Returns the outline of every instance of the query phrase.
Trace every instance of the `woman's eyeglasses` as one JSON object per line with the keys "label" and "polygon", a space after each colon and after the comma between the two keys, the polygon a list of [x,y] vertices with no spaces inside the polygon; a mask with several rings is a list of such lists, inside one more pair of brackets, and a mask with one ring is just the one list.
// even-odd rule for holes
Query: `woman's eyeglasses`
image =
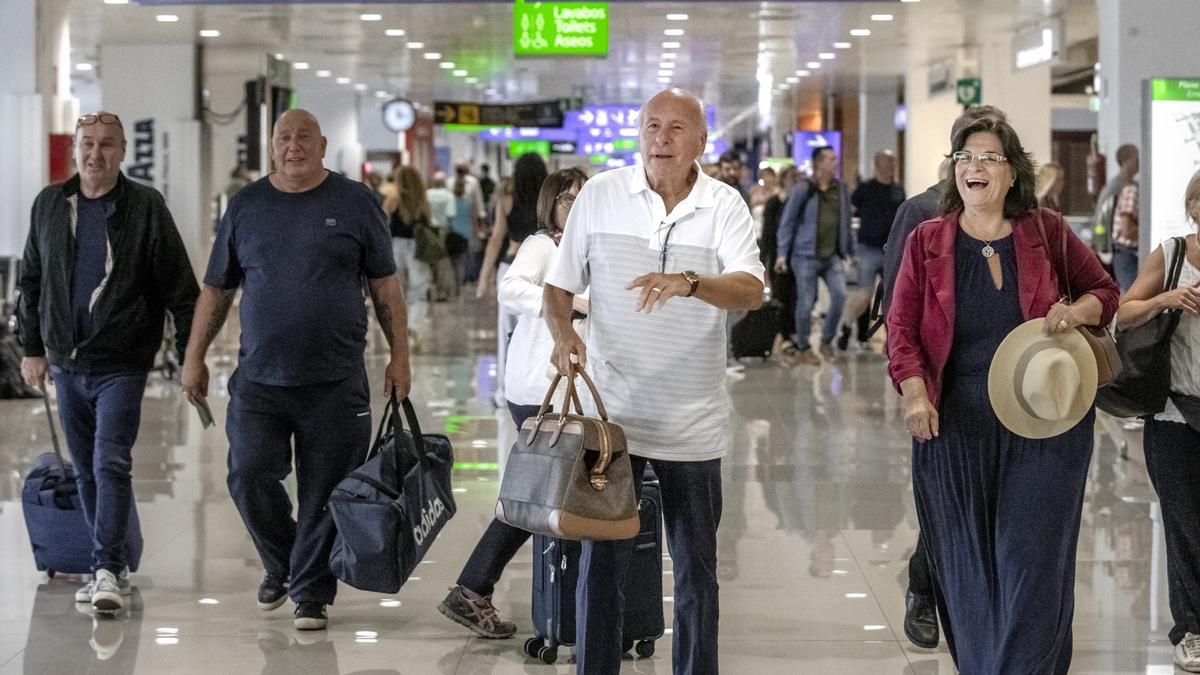
{"label": "woman's eyeglasses", "polygon": [[90,126],[98,123],[121,126],[121,121],[117,115],[108,113],[103,113],[99,114],[89,114],[81,116],[77,119],[76,128],[83,126]]}
{"label": "woman's eyeglasses", "polygon": [[965,165],[975,161],[986,167],[994,166],[1007,161],[1007,157],[995,152],[983,152],[974,154],[966,151],[957,151],[950,155],[951,160],[957,165]]}
{"label": "woman's eyeglasses", "polygon": [[559,205],[567,208],[571,207],[576,199],[576,195],[569,193],[560,193],[556,199]]}

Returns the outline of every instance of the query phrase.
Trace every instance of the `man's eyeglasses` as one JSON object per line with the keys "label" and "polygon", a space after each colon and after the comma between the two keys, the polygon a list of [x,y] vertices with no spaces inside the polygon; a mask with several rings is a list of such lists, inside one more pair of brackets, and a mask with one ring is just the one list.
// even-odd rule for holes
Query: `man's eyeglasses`
{"label": "man's eyeglasses", "polygon": [[974,154],[964,151],[958,151],[951,154],[950,159],[957,165],[964,165],[976,161],[986,167],[994,166],[1007,161],[1007,157],[995,152],[983,152]]}
{"label": "man's eyeglasses", "polygon": [[122,126],[122,123],[117,115],[108,113],[102,113],[100,114],[88,114],[81,116],[77,119],[76,128],[83,126],[88,126],[100,123],[104,124]]}
{"label": "man's eyeglasses", "polygon": [[567,208],[571,207],[576,199],[577,196],[568,192],[559,194],[556,199],[559,204]]}

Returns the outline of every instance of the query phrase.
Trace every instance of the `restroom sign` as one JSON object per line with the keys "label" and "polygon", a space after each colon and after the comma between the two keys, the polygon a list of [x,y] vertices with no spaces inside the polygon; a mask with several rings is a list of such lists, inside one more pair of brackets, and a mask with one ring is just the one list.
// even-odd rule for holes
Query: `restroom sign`
{"label": "restroom sign", "polygon": [[604,57],[608,54],[609,7],[607,2],[532,2],[524,0],[516,0],[513,6],[513,45],[514,55],[519,57],[556,56],[593,56]]}

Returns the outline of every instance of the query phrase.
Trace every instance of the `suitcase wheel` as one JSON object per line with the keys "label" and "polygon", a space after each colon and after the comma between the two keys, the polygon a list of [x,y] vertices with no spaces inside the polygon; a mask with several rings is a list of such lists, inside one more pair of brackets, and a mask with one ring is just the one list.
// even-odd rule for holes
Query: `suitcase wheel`
{"label": "suitcase wheel", "polygon": [[46,573],[49,579],[53,579],[55,577],[56,571],[48,568],[46,571]]}
{"label": "suitcase wheel", "polygon": [[538,659],[545,664],[553,664],[557,661],[558,651],[556,647],[544,646],[539,649],[538,655]]}
{"label": "suitcase wheel", "polygon": [[644,640],[637,643],[636,648],[636,653],[639,658],[649,658],[653,656],[655,652],[655,642],[652,640]]}
{"label": "suitcase wheel", "polygon": [[540,650],[543,648],[544,644],[540,638],[536,637],[532,637],[527,639],[524,645],[524,651],[525,655],[532,659],[538,659]]}

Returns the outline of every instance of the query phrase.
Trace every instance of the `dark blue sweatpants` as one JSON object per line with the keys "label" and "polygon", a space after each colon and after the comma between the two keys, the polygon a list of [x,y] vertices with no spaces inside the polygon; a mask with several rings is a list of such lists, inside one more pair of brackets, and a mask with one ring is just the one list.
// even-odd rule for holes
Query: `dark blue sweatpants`
{"label": "dark blue sweatpants", "polygon": [[[227,434],[230,441],[228,487],[267,572],[290,578],[289,596],[296,602],[308,601],[332,604],[336,593],[336,581],[327,564],[335,533],[334,525],[325,508],[333,487],[365,459],[371,437],[371,415],[366,371],[339,381],[294,387],[260,384],[234,374],[229,385],[231,397],[227,418]],[[292,504],[281,481],[292,471],[293,455],[297,477],[299,508],[296,520],[292,518]]]}

